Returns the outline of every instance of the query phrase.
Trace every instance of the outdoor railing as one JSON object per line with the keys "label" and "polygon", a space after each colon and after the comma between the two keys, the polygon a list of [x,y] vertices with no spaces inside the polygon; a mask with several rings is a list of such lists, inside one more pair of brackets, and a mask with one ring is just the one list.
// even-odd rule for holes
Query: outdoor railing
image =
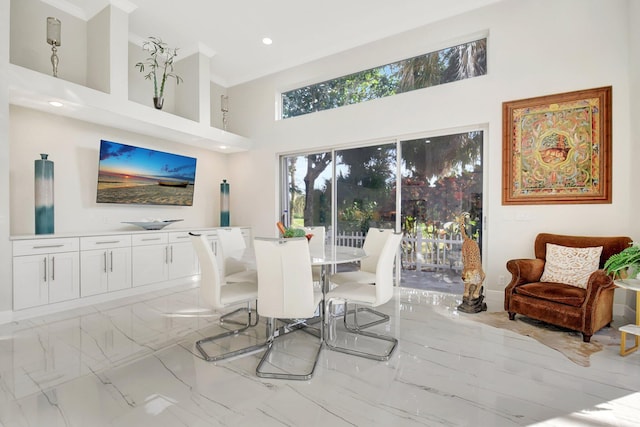
{"label": "outdoor railing", "polygon": [[[435,237],[425,237],[421,233],[414,236],[404,235],[402,242],[402,269],[407,270],[430,271],[442,269],[449,269],[457,271],[461,271],[463,266],[461,256],[462,239],[459,234],[442,235]],[[366,236],[363,232],[342,232],[337,235],[336,245],[354,247],[362,247]]]}

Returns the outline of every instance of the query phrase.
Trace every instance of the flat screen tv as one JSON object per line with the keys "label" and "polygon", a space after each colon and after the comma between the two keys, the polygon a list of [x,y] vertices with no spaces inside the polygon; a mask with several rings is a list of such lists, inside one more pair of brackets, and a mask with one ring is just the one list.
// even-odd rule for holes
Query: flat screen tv
{"label": "flat screen tv", "polygon": [[193,200],[196,165],[196,158],[189,157],[105,140],[101,140],[99,161],[97,191],[97,203],[192,206]]}

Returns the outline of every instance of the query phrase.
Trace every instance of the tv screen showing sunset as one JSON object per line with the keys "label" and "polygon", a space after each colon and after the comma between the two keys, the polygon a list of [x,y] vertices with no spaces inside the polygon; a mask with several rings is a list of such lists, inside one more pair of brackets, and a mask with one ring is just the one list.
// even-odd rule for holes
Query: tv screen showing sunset
{"label": "tv screen showing sunset", "polygon": [[96,203],[115,203],[161,205],[191,206],[193,202],[196,162],[195,158],[149,149],[109,141],[101,140]]}

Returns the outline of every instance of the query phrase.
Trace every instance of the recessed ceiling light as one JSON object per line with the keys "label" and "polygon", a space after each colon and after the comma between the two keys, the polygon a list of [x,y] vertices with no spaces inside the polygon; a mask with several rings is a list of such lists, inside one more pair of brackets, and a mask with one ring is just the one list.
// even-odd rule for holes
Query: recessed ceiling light
{"label": "recessed ceiling light", "polygon": [[272,39],[268,37],[264,37],[262,40],[262,43],[266,45],[270,45],[274,42],[273,41]]}
{"label": "recessed ceiling light", "polygon": [[221,144],[220,149],[224,150],[228,147],[223,145],[222,145]]}
{"label": "recessed ceiling light", "polygon": [[49,104],[52,106],[57,107],[61,107],[64,105],[60,102],[56,101],[49,101]]}

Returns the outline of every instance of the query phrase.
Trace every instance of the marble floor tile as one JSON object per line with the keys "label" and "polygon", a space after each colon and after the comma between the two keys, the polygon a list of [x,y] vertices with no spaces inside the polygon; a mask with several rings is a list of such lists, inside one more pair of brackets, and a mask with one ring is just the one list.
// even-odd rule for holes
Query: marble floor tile
{"label": "marble floor tile", "polygon": [[[472,314],[457,313],[458,296],[431,291],[397,288],[393,300],[381,308],[392,320],[371,330],[396,337],[400,344],[389,361],[380,362],[322,349],[313,378],[309,381],[263,380],[254,375],[262,351],[216,363],[205,362],[193,345],[197,339],[220,332],[219,315],[201,304],[197,288],[183,287],[0,326],[0,427],[101,426],[389,426],[637,426],[640,419],[640,353],[619,357],[617,346],[606,346],[604,350],[591,356],[591,367],[578,366],[560,353],[532,339],[473,321]],[[315,337],[302,334],[279,343],[279,366],[292,370],[298,356],[308,362],[309,352],[297,353],[298,346],[316,345]],[[265,328],[263,323],[238,339],[234,345],[245,345],[265,341]],[[372,345],[343,335],[338,321],[338,341],[363,348]],[[225,344],[214,343],[214,350],[225,351]]]}

